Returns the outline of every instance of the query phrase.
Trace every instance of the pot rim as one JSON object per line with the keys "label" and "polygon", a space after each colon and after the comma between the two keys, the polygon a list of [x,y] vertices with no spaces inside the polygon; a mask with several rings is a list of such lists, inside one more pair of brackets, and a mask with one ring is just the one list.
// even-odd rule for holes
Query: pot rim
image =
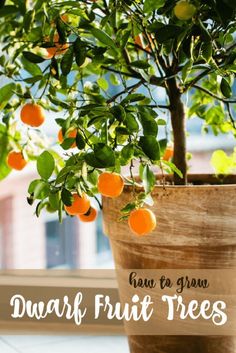
{"label": "pot rim", "polygon": [[[154,188],[174,188],[178,189],[207,188],[214,188],[218,187],[222,188],[227,187],[236,187],[236,174],[224,175],[217,176],[214,174],[205,173],[198,174],[192,173],[187,175],[188,183],[187,185],[173,185],[173,174],[165,174],[163,180],[163,175],[159,174],[155,174],[157,182]],[[134,187],[126,182],[125,183],[125,189],[129,189]],[[135,181],[140,182],[139,176],[135,176]],[[138,189],[142,189],[142,186],[135,185]]]}

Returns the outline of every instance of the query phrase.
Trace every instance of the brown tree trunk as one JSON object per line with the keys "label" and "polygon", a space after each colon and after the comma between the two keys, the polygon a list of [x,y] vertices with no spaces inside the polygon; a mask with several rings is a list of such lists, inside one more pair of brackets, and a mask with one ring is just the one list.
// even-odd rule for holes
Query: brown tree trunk
{"label": "brown tree trunk", "polygon": [[180,178],[175,172],[174,177],[174,183],[177,185],[185,185],[187,182],[187,173],[186,150],[186,140],[185,117],[185,112],[184,105],[181,99],[181,93],[178,86],[175,78],[169,80],[167,84],[168,86],[168,94],[170,102],[171,121],[172,125],[174,142],[174,154],[173,161],[176,166],[183,174],[183,178]]}

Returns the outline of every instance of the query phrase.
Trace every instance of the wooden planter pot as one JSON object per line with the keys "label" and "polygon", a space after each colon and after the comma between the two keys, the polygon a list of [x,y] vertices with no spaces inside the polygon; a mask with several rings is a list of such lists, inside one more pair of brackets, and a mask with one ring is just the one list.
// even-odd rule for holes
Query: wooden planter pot
{"label": "wooden planter pot", "polygon": [[[214,185],[220,182],[210,175],[197,176],[191,175],[188,180],[194,184],[187,186],[173,186],[169,185],[164,188],[157,185],[153,193],[155,203],[152,209],[155,213],[157,218],[157,227],[153,233],[144,237],[135,237],[129,230],[127,222],[118,222],[121,208],[132,199],[132,190],[131,186],[126,186],[121,197],[114,199],[104,198],[103,203],[104,225],[105,234],[109,235],[114,259],[117,268],[130,269],[221,269],[236,268],[236,176],[231,176],[226,178],[227,185]],[[232,337],[202,336],[129,336],[130,351],[134,353],[236,353],[236,338]]]}

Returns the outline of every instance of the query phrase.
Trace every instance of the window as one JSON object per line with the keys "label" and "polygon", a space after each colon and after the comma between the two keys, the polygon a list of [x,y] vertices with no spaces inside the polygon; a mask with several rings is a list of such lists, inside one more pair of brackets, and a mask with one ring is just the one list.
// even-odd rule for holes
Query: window
{"label": "window", "polygon": [[104,235],[103,231],[102,218],[102,213],[100,212],[99,211],[98,215],[96,227],[98,228],[96,229],[97,235],[97,252],[98,254],[106,252],[110,252],[110,246],[108,237]]}
{"label": "window", "polygon": [[76,220],[68,217],[69,218],[64,219],[62,225],[56,220],[46,222],[46,250],[47,268],[57,267],[72,268],[76,268],[77,260],[77,235],[78,231]]}

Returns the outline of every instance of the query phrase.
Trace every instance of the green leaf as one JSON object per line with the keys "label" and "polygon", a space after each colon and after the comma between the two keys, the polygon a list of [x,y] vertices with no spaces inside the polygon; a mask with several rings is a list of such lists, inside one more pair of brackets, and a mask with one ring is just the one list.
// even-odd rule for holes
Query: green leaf
{"label": "green leaf", "polygon": [[105,91],[107,91],[109,87],[109,85],[107,81],[104,77],[99,77],[97,80],[97,82],[100,88],[104,90]]}
{"label": "green leaf", "polygon": [[124,146],[121,151],[121,160],[122,158],[121,163],[122,165],[126,165],[132,158],[134,154],[134,148],[133,144],[129,144],[129,145]]}
{"label": "green leaf", "polygon": [[2,110],[7,104],[13,95],[14,94],[14,90],[16,86],[15,83],[10,83],[0,88],[0,109]]}
{"label": "green leaf", "polygon": [[164,126],[168,125],[167,124],[165,120],[163,119],[158,119],[157,121],[157,125]]}
{"label": "green leaf", "polygon": [[73,201],[73,197],[70,191],[69,191],[65,188],[63,188],[61,193],[61,197],[63,204],[67,206],[71,206]]}
{"label": "green leaf", "polygon": [[221,81],[220,87],[221,91],[224,96],[224,97],[229,98],[231,97],[232,93],[231,87],[227,80],[224,78],[222,78]]}
{"label": "green leaf", "polygon": [[28,189],[29,194],[35,199],[43,199],[47,197],[49,193],[49,187],[48,183],[40,179],[36,179],[31,182]]}
{"label": "green leaf", "polygon": [[134,210],[136,206],[135,203],[129,203],[127,204],[121,209],[121,213],[125,214],[129,214],[132,210]]}
{"label": "green leaf", "polygon": [[151,12],[155,10],[157,10],[165,5],[165,0],[145,0],[144,5],[144,12],[147,13]]}
{"label": "green leaf", "polygon": [[111,167],[115,165],[115,155],[113,150],[108,146],[102,143],[98,143],[94,145],[94,153],[95,157],[99,162],[103,163],[104,167]]}
{"label": "green leaf", "polygon": [[130,133],[138,132],[139,130],[139,125],[135,117],[132,113],[127,113],[125,118],[123,122],[125,126],[126,126]]}
{"label": "green leaf", "polygon": [[125,105],[127,103],[135,102],[144,100],[146,97],[142,94],[137,93],[133,93],[133,94],[126,95],[128,96],[126,98],[122,100],[121,105]]}
{"label": "green leaf", "polygon": [[192,68],[193,64],[193,60],[191,59],[190,58],[184,66],[182,70],[182,76],[183,82],[185,82]]}
{"label": "green leaf", "polygon": [[114,42],[110,36],[105,33],[105,32],[97,28],[92,28],[91,30],[91,34],[102,43],[109,47],[114,48],[112,49],[117,50],[116,46]]}
{"label": "green leaf", "polygon": [[31,62],[34,63],[41,63],[46,60],[44,58],[33,53],[28,51],[23,51],[23,55],[25,58],[26,59]]}
{"label": "green leaf", "polygon": [[111,81],[112,85],[116,85],[115,86],[120,84],[120,80],[118,78],[115,74],[111,73],[110,76],[110,83]]}
{"label": "green leaf", "polygon": [[156,181],[155,175],[154,175],[153,171],[151,171],[149,166],[147,165],[145,165],[143,169],[142,178],[144,186],[144,189],[146,194],[150,193],[153,189],[155,185]]}
{"label": "green leaf", "polygon": [[82,136],[79,132],[77,132],[76,139],[76,147],[77,145],[78,149],[83,150],[85,148],[86,144],[83,137]]}
{"label": "green leaf", "polygon": [[5,126],[2,124],[0,124],[0,180],[4,179],[11,171],[11,168],[9,168],[6,162],[6,160],[8,152],[7,148],[8,144],[8,132],[6,126]]}
{"label": "green leaf", "polygon": [[157,161],[160,160],[160,149],[159,144],[155,137],[150,135],[146,136],[141,136],[139,141],[139,145],[142,149],[145,154],[153,161]]}
{"label": "green leaf", "polygon": [[178,37],[183,30],[183,28],[179,26],[173,25],[163,25],[165,26],[160,27],[157,29],[155,34],[157,42],[161,43],[160,44],[164,43],[170,39],[173,39]]}
{"label": "green leaf", "polygon": [[4,5],[4,7],[0,9],[0,17],[3,17],[18,13],[19,11],[19,10],[16,6],[10,5]]}
{"label": "green leaf", "polygon": [[208,42],[204,42],[201,47],[201,55],[205,60],[208,64],[212,58],[212,42],[210,41],[206,41]]}
{"label": "green leaf", "polygon": [[75,140],[75,138],[65,138],[61,144],[59,145],[65,150],[66,150],[70,149],[73,144],[74,144]]}
{"label": "green leaf", "polygon": [[47,203],[42,201],[41,201],[37,204],[36,208],[35,213],[37,217],[39,217],[41,212],[44,207],[46,207]]}
{"label": "green leaf", "polygon": [[59,207],[59,192],[50,192],[49,197],[49,202],[52,209],[57,210]]}
{"label": "green leaf", "polygon": [[43,76],[41,75],[37,75],[33,77],[30,77],[23,80],[28,83],[33,83],[37,82],[42,79]]}
{"label": "green leaf", "polygon": [[38,157],[37,162],[37,169],[40,176],[44,179],[49,179],[53,172],[55,167],[55,162],[53,156],[47,151],[45,151]]}
{"label": "green leaf", "polygon": [[157,121],[156,123],[154,116],[155,118],[156,113],[151,110],[147,108],[139,106],[139,119],[143,128],[143,133],[145,136],[148,135],[156,136],[158,132],[158,128]]}
{"label": "green leaf", "polygon": [[129,64],[133,67],[141,69],[147,69],[151,66],[150,65],[147,61],[143,60],[137,60],[132,62]]}
{"label": "green leaf", "polygon": [[59,37],[59,43],[64,44],[66,41],[66,27],[64,23],[59,16],[56,21],[56,26]]}
{"label": "green leaf", "polygon": [[113,106],[110,110],[111,114],[119,121],[123,121],[124,120],[126,116],[126,112],[123,106],[121,105],[115,105],[117,106]]}
{"label": "green leaf", "polygon": [[61,62],[61,70],[63,75],[65,76],[69,74],[70,73],[73,62],[73,58],[74,54],[73,47],[70,47],[63,56]]}
{"label": "green leaf", "polygon": [[163,156],[163,152],[164,153],[167,146],[167,141],[168,143],[167,139],[162,139],[158,141],[160,149],[161,156],[162,154]]}
{"label": "green leaf", "polygon": [[175,164],[169,161],[162,160],[162,165],[163,165],[170,168],[171,172],[173,172],[177,174],[180,178],[183,178],[183,174],[182,173],[175,165]]}
{"label": "green leaf", "polygon": [[213,152],[211,159],[211,164],[213,167],[217,175],[222,174],[229,174],[232,172],[236,165],[235,166],[235,161],[222,150],[218,150]]}
{"label": "green leaf", "polygon": [[34,20],[35,15],[35,11],[34,10],[30,10],[24,15],[24,19],[23,24],[25,32],[28,33],[31,26],[31,24]]}
{"label": "green leaf", "polygon": [[78,39],[75,41],[73,46],[74,48],[75,59],[76,63],[79,67],[84,64],[87,54],[86,46],[85,43],[82,42],[80,38],[76,38]]}
{"label": "green leaf", "polygon": [[33,76],[38,76],[42,75],[42,72],[39,66],[35,64],[30,62],[23,57],[22,56],[21,63],[22,63],[25,70]]}
{"label": "green leaf", "polygon": [[59,75],[59,71],[57,59],[54,56],[51,60],[50,71],[51,75],[58,80],[60,79]]}

